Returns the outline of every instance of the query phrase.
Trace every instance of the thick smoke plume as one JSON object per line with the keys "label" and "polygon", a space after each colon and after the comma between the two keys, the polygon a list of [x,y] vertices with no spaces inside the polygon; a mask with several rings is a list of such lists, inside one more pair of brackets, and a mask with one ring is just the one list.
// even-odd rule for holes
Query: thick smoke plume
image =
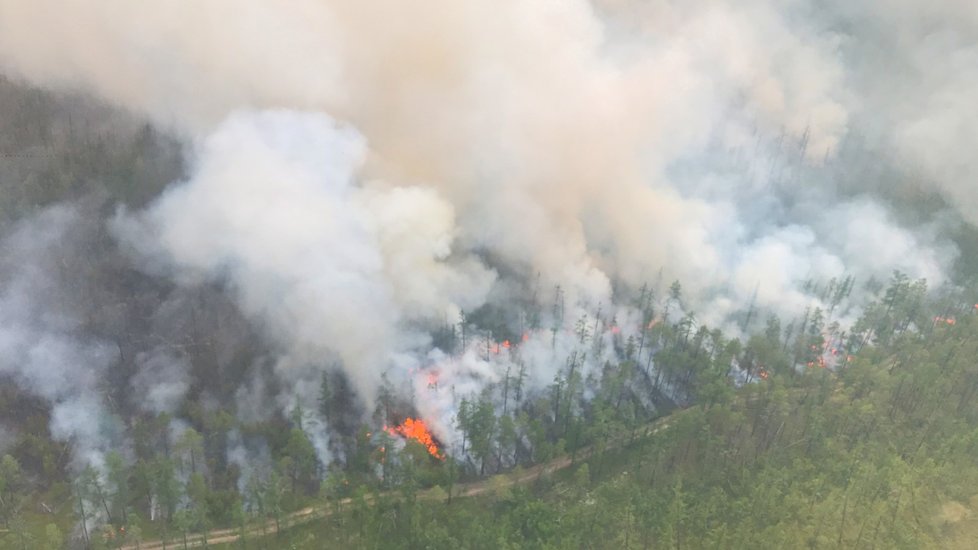
{"label": "thick smoke plume", "polygon": [[[283,349],[282,363],[277,368],[295,392],[311,391],[305,402],[315,402],[322,367],[334,356],[347,368],[361,395],[371,399],[391,359],[430,343],[423,332],[410,330],[411,322],[441,320],[482,304],[494,276],[473,257],[452,255],[455,228],[453,208],[431,188],[390,186],[378,181],[360,185],[356,177],[367,153],[362,135],[322,114],[275,111],[233,115],[201,144],[190,181],[174,185],[138,220],[121,217],[116,232],[152,259],[166,258],[181,277],[228,278],[244,312],[261,323]],[[309,371],[303,367],[311,364],[319,368]]]}
{"label": "thick smoke plume", "polygon": [[[292,0],[272,4],[180,1],[152,4],[0,0],[0,71],[44,87],[85,90],[157,123],[192,144],[189,178],[175,183],[145,210],[121,212],[112,227],[144,267],[181,283],[226,282],[240,309],[274,341],[282,408],[312,404],[324,368],[337,361],[369,402],[386,373],[398,380],[432,365],[464,394],[500,376],[499,370],[472,348],[453,358],[431,349],[430,330],[480,306],[547,296],[559,284],[567,311],[545,315],[540,326],[557,328],[530,334],[524,348],[533,384],[543,387],[573,351],[564,330],[599,307],[622,322],[638,317],[619,297],[649,281],[661,293],[674,278],[683,281],[687,306],[701,322],[737,330],[735,315],[750,305],[791,317],[820,302],[805,282],[854,277],[862,283],[897,269],[935,284],[945,282],[958,251],[939,236],[946,225],[978,220],[978,196],[968,178],[976,166],[966,145],[974,141],[978,17],[968,2],[917,3],[893,0],[855,8],[844,2],[601,1],[441,0],[419,7],[392,0]],[[920,176],[921,186],[943,194],[954,207],[942,219],[908,224],[885,199],[892,183],[865,169],[878,163]],[[453,394],[415,391],[442,437],[449,438]],[[152,408],[169,409],[185,388],[157,385],[147,372],[134,383],[149,392]],[[86,372],[98,373],[106,365],[97,348],[82,347]],[[73,395],[51,389],[53,402],[73,404]]]}

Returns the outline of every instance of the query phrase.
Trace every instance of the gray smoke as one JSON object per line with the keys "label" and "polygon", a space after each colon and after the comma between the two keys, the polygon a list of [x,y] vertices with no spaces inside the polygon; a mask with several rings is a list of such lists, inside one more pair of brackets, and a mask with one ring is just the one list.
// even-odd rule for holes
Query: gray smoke
{"label": "gray smoke", "polygon": [[190,367],[185,357],[181,357],[164,350],[137,354],[136,361],[138,370],[132,380],[132,388],[134,393],[140,397],[138,402],[144,410],[157,413],[175,413],[189,388],[190,382],[188,375]]}
{"label": "gray smoke", "polygon": [[53,207],[20,223],[7,238],[0,242],[0,279],[3,283],[0,293],[0,374],[12,377],[17,384],[49,402],[52,408],[50,430],[54,438],[73,442],[78,465],[91,464],[101,468],[104,453],[119,436],[120,428],[104,407],[101,388],[108,368],[115,360],[118,352],[107,343],[87,336],[83,319],[78,316],[80,287],[69,284],[78,271],[85,269],[85,262],[71,236],[86,223],[71,207]]}
{"label": "gray smoke", "polygon": [[[969,2],[888,0],[856,7],[844,2],[574,0],[559,2],[437,0],[421,8],[394,0],[301,0],[246,6],[228,0],[153,4],[0,0],[0,71],[42,86],[86,90],[170,129],[192,143],[191,172],[144,210],[119,213],[113,232],[150,269],[184,285],[226,281],[239,307],[273,342],[280,408],[313,405],[315,382],[337,360],[368,402],[386,373],[407,380],[421,367],[435,365],[465,394],[499,377],[497,365],[470,350],[455,359],[430,351],[429,329],[485,303],[523,299],[529,279],[544,290],[562,285],[567,314],[543,320],[563,334],[601,305],[622,320],[638,319],[611,289],[679,278],[698,321],[738,331],[733,318],[750,303],[789,319],[822,302],[807,283],[855,276],[860,282],[887,277],[895,268],[941,285],[958,253],[942,232],[964,221],[978,222],[978,188],[971,183],[978,83],[978,16]],[[933,218],[908,223],[891,208],[892,173],[943,195],[950,206]],[[543,346],[544,333],[530,335],[525,347],[536,386],[546,384],[573,349],[572,339]],[[447,438],[452,404],[421,387],[414,393]],[[181,389],[140,374],[159,407],[171,406]],[[865,297],[857,294],[839,320],[852,317]],[[97,380],[99,353],[86,348]]]}

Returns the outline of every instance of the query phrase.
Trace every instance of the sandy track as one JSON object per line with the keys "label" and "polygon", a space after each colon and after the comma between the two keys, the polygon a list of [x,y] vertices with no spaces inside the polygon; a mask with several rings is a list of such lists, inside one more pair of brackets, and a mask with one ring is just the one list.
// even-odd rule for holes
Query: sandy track
{"label": "sandy track", "polygon": [[[571,455],[563,455],[545,463],[526,468],[519,477],[506,476],[504,484],[493,483],[493,478],[457,485],[454,498],[472,497],[484,494],[496,488],[529,483],[544,474],[552,473],[571,466],[575,461]],[[283,530],[331,515],[337,503],[307,507],[284,516],[280,519],[279,524]],[[155,540],[124,546],[119,550],[178,550],[184,547],[183,537],[175,537],[167,541]],[[668,420],[671,415],[659,419],[631,437],[622,437],[606,447],[605,451],[620,447],[632,440],[647,437],[669,427]],[[231,543],[240,539],[241,533],[240,528],[226,528],[207,531],[206,545]],[[271,535],[277,533],[279,529],[274,520],[267,520],[264,524],[248,525],[245,530],[246,536],[251,537]],[[205,545],[205,537],[201,534],[187,535],[186,544],[187,548],[196,548]],[[593,447],[586,447],[578,451],[574,456],[590,458],[593,454]],[[353,502],[353,498],[345,498],[338,502],[340,509]],[[430,493],[420,493],[418,499],[432,499]],[[366,495],[366,501],[374,500],[372,495]]]}

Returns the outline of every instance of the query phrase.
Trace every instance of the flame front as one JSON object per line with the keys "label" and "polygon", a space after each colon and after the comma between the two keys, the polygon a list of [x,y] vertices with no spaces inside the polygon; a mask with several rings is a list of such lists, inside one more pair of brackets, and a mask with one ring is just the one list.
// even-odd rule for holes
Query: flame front
{"label": "flame front", "polygon": [[445,459],[441,451],[438,447],[424,421],[420,419],[407,418],[401,425],[393,427],[385,427],[385,430],[392,435],[397,435],[405,438],[414,440],[422,444],[432,456],[441,459]]}

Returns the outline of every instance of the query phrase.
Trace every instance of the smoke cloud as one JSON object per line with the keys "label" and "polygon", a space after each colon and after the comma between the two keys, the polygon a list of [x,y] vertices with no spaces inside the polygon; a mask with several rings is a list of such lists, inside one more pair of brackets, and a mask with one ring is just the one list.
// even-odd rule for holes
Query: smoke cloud
{"label": "smoke cloud", "polygon": [[0,374],[10,376],[19,385],[52,404],[50,430],[53,438],[74,443],[76,462],[102,466],[104,453],[120,432],[103,405],[100,386],[117,353],[109,344],[87,335],[78,313],[77,294],[70,292],[71,269],[83,269],[84,259],[79,257],[70,235],[85,224],[74,209],[57,207],[45,211],[35,218],[22,221],[0,245],[3,260],[0,268],[3,284],[0,301]]}
{"label": "smoke cloud", "polygon": [[[884,278],[895,268],[940,285],[958,253],[935,220],[911,225],[899,220],[878,190],[891,182],[859,180],[862,167],[882,163],[918,175],[921,186],[941,192],[955,211],[946,217],[978,222],[978,194],[968,180],[976,167],[968,146],[975,138],[978,17],[968,2],[917,3],[893,0],[858,7],[842,2],[572,0],[561,2],[439,0],[422,8],[391,0],[290,0],[273,4],[181,1],[153,4],[0,0],[0,71],[45,87],[86,90],[173,131],[192,145],[190,177],[174,184],[145,210],[119,213],[113,231],[151,268],[183,283],[226,281],[244,315],[259,324],[275,345],[283,408],[315,403],[315,387],[328,363],[337,359],[368,403],[388,371],[406,378],[420,366],[434,365],[466,394],[500,375],[472,349],[453,359],[431,350],[430,329],[487,303],[502,303],[561,285],[568,311],[542,320],[560,335],[532,334],[525,346],[534,386],[545,386],[573,348],[564,333],[585,313],[602,305],[621,319],[636,319],[613,289],[679,279],[698,321],[737,330],[733,315],[751,302],[781,316],[795,316],[818,302],[806,281]],[[149,392],[153,409],[171,408],[182,390],[141,374],[134,383]],[[452,405],[443,394],[420,405],[446,438]],[[81,347],[93,378],[106,365],[99,348]],[[48,397],[58,403],[83,399],[53,382]],[[30,332],[15,341],[53,350]],[[26,385],[47,386],[33,374],[23,373]],[[593,354],[584,368],[597,369],[604,355]]]}
{"label": "smoke cloud", "polygon": [[[412,320],[441,319],[449,313],[482,304],[493,275],[471,257],[452,257],[453,209],[432,190],[419,187],[390,187],[380,183],[357,186],[356,175],[367,152],[361,135],[321,114],[278,111],[235,115],[203,142],[191,180],[170,189],[138,221],[122,216],[116,232],[152,258],[165,254],[183,277],[228,278],[245,313],[260,321],[286,353],[277,371],[294,383],[293,391],[310,387],[314,404],[322,367],[333,354],[346,366],[361,395],[371,398],[390,358],[425,342],[423,334],[408,330]],[[319,365],[320,369],[305,373],[304,365]]]}

